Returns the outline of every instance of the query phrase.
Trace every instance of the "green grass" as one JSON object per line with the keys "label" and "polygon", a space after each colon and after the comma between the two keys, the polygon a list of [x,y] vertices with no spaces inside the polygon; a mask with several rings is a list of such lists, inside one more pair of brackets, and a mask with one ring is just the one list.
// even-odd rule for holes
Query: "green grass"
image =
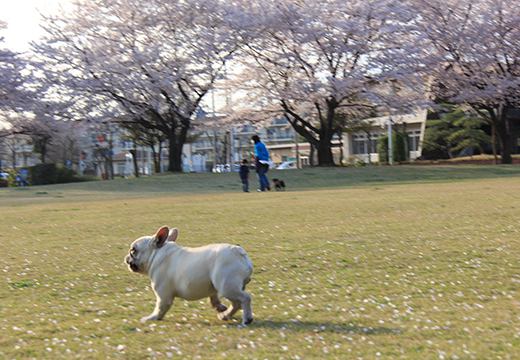
{"label": "green grass", "polygon": [[[520,358],[520,167],[510,166],[408,167],[345,169],[317,169],[271,173],[286,180],[289,192],[241,193],[237,174],[166,175],[149,178],[0,190],[0,349],[0,358],[216,358],[338,358],[489,359]],[[147,278],[130,273],[122,262],[131,241],[144,234],[151,234],[162,224],[180,227],[179,244],[193,246],[216,242],[240,243],[249,253],[255,265],[253,281],[247,286],[253,297],[254,324],[242,329],[237,321],[225,323],[217,319],[207,300],[192,302],[177,300],[164,320],[143,325],[138,320],[152,311],[155,300]]]}

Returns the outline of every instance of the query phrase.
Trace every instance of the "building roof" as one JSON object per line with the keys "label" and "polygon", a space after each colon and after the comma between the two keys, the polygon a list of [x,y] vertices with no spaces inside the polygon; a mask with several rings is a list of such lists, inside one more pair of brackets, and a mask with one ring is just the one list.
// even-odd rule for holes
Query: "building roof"
{"label": "building roof", "polygon": [[427,114],[427,110],[418,110],[417,112],[409,114],[405,114],[389,115],[378,117],[366,119],[366,121],[371,121],[375,126],[379,125],[380,126],[385,126],[388,122],[389,117],[393,123],[408,123],[406,124],[415,123],[421,123],[425,122]]}

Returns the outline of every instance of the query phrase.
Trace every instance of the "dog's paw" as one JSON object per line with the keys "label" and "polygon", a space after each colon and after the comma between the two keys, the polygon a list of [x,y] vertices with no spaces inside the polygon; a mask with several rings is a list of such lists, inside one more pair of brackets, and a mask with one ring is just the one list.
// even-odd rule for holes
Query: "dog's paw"
{"label": "dog's paw", "polygon": [[155,315],[149,315],[151,316],[147,316],[140,319],[140,322],[143,323],[147,322],[148,321],[158,320],[158,317]]}
{"label": "dog's paw", "polygon": [[226,321],[230,320],[232,318],[230,317],[226,314],[223,312],[221,312],[217,314],[219,320]]}
{"label": "dog's paw", "polygon": [[216,311],[219,313],[225,312],[227,309],[227,307],[226,306],[222,304],[218,304],[216,307]]}
{"label": "dog's paw", "polygon": [[243,321],[242,325],[246,326],[252,323],[253,321],[253,317],[249,318],[248,318]]}

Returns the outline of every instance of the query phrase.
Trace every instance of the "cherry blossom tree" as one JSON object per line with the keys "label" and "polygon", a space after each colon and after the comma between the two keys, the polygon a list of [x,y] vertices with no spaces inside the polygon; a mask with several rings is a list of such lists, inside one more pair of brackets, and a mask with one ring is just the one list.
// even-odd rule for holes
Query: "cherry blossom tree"
{"label": "cherry blossom tree", "polygon": [[117,103],[120,113],[142,126],[162,132],[169,140],[169,171],[182,171],[182,148],[197,110],[226,63],[236,51],[241,40],[236,31],[226,26],[225,18],[229,10],[224,1],[214,0],[87,0],[77,0],[71,12],[47,18],[44,27],[48,35],[35,49],[43,61],[45,71],[51,81],[86,97],[92,95],[102,100],[96,103],[101,107],[108,103]]}
{"label": "cherry blossom tree", "polygon": [[[3,39],[0,35],[0,122],[7,122],[12,112],[22,110],[28,99],[26,92],[24,90],[24,84],[22,72],[26,64],[19,55],[3,47]],[[0,135],[8,136],[12,133],[9,126],[0,126]],[[6,28],[6,24],[0,20],[0,31]]]}
{"label": "cherry blossom tree", "polygon": [[500,141],[502,163],[512,163],[513,129],[511,113],[520,106],[520,10],[518,2],[497,0],[413,0],[412,5],[418,15],[418,30],[424,40],[423,45],[425,50],[429,51],[430,62],[425,62],[425,68],[429,69],[432,80],[432,93],[441,101],[469,105],[481,115],[489,120]]}
{"label": "cherry blossom tree", "polygon": [[[244,70],[238,80],[251,101],[256,98],[256,108],[263,112],[270,111],[282,113],[297,132],[318,150],[318,163],[325,166],[334,164],[331,148],[334,134],[341,132],[341,123],[335,120],[341,118],[361,119],[363,114],[375,109],[386,111],[412,109],[424,95],[424,80],[417,77],[416,66],[421,65],[412,58],[418,51],[412,29],[414,16],[409,7],[393,0],[361,1],[305,1],[279,0],[255,2],[246,9],[250,30],[257,33],[254,41],[247,45],[247,56],[241,64]],[[408,89],[407,93],[392,90],[392,84]]]}

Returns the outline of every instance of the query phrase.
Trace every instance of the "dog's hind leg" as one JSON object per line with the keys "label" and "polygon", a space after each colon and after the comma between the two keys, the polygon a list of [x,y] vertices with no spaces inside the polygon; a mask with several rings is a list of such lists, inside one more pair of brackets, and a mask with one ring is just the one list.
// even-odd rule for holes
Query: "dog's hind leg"
{"label": "dog's hind leg", "polygon": [[237,281],[237,279],[233,279],[233,281],[227,281],[219,292],[219,294],[228,299],[232,302],[232,307],[223,313],[219,314],[219,318],[223,320],[227,320],[231,318],[241,307],[243,311],[243,320],[242,322],[245,326],[253,321],[253,316],[251,306],[251,296],[245,291],[241,289],[245,286],[243,280]]}
{"label": "dog's hind leg", "polygon": [[236,312],[241,308],[241,303],[238,301],[234,301],[230,300],[232,303],[231,307],[229,308],[224,312],[219,313],[218,316],[219,319],[222,320],[226,321],[231,319]]}
{"label": "dog's hind leg", "polygon": [[210,302],[212,306],[218,313],[222,313],[226,311],[227,309],[227,307],[223,304],[221,302],[217,294],[210,296]]}

